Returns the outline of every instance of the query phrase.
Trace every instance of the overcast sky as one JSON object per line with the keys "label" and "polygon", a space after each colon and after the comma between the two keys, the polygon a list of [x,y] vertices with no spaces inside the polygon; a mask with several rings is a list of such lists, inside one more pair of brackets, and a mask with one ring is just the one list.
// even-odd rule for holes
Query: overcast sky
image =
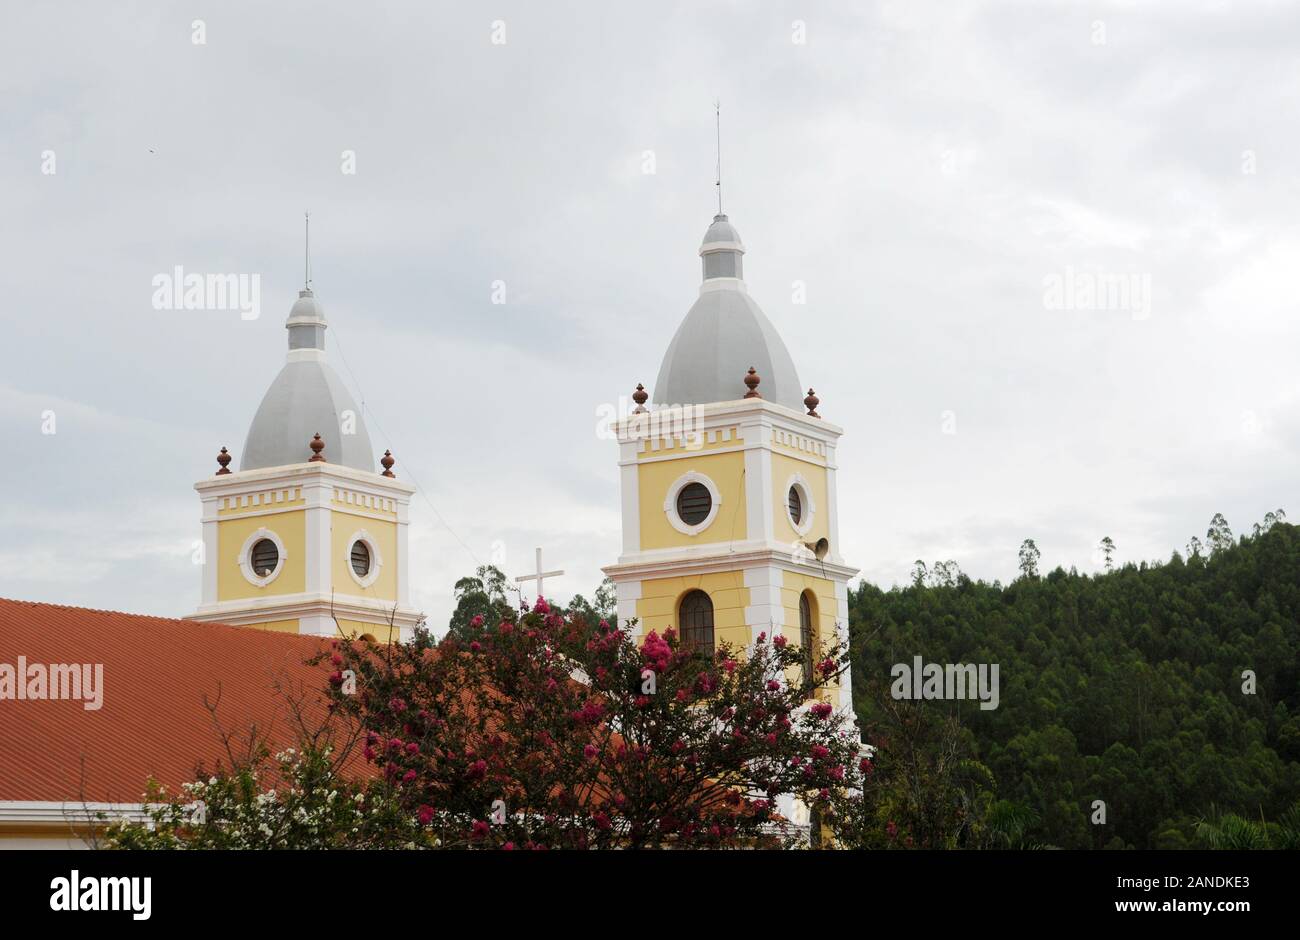
{"label": "overcast sky", "polygon": [[[1034,537],[1047,565],[1097,570],[1096,542],[1110,534],[1122,560],[1167,558],[1221,510],[1238,534],[1279,506],[1300,517],[1300,396],[1297,391],[1300,158],[1300,7],[1293,3],[918,2],[586,3],[290,3],[22,4],[6,10],[0,48],[0,596],[176,616],[193,611],[201,582],[190,557],[201,513],[193,483],[212,474],[222,444],[238,455],[257,404],[285,358],[284,320],[302,282],[302,212],[312,210],[313,284],[329,319],[328,356],[364,407],[375,449],[392,448],[400,478],[417,481],[411,540],[415,600],[436,627],[447,622],[453,581],[504,551],[508,574],[529,570],[535,545],[567,573],[548,594],[590,594],[621,545],[615,444],[596,437],[598,408],[654,381],[664,349],[698,292],[698,245],[715,209],[713,99],[722,99],[725,208],[745,240],[749,289],[785,338],[803,383],[817,387],[823,415],[846,428],[839,454],[843,555],[874,583],[903,582],[914,559],[952,559],[974,577],[1012,578],[1021,539]],[[261,315],[153,309],[151,278],[179,265],[192,272],[261,274]],[[1064,302],[1053,289],[1084,290],[1107,279],[1136,288],[1125,297]],[[507,304],[492,304],[493,281],[505,281]]]}

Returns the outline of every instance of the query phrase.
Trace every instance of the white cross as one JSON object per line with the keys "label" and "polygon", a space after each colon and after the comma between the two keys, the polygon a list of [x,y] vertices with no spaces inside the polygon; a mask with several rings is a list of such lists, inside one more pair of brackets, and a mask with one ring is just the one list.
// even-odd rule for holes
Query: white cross
{"label": "white cross", "polygon": [[564,574],[564,570],[542,571],[542,550],[539,546],[536,550],[536,574],[515,576],[516,582],[522,582],[534,579],[537,583],[537,597],[544,597],[544,579],[548,577],[557,577]]}

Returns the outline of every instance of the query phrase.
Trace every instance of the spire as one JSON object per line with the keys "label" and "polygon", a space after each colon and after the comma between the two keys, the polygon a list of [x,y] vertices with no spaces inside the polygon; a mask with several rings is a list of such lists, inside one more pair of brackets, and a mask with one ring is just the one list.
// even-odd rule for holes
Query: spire
{"label": "spire", "polygon": [[328,325],[322,307],[315,297],[311,285],[310,262],[310,213],[304,212],[305,232],[304,286],[292,308],[285,325],[289,333],[288,342],[290,358],[318,354],[324,350],[324,332]]}

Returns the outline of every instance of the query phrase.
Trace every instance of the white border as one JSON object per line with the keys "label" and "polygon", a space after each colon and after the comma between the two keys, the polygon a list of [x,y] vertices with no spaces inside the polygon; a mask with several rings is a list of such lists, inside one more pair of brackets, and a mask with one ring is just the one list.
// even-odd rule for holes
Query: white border
{"label": "white border", "polygon": [[[287,556],[283,541],[276,533],[269,529],[262,527],[250,534],[243,544],[237,558],[241,572],[248,582],[259,588],[265,587],[275,580],[283,570]],[[277,565],[267,577],[258,577],[251,566],[251,549],[261,539],[268,539],[276,546],[278,554]]]}
{"label": "white border", "polygon": [[[379,575],[383,562],[373,538],[366,530],[362,529],[354,533],[347,541],[344,558],[348,572],[354,581],[362,588],[367,588],[372,585]],[[351,562],[351,552],[353,547],[358,541],[365,544],[370,554],[370,569],[365,577],[361,577],[356,574]]]}
{"label": "white border", "polygon": [[[695,471],[689,471],[680,477],[670,486],[664,502],[664,510],[670,524],[678,531],[687,535],[694,536],[708,528],[716,518],[721,504],[721,496],[714,482],[708,477]],[[676,504],[678,495],[682,489],[690,483],[700,483],[709,491],[711,498],[711,507],[704,520],[695,525],[689,525],[677,515]]]}
{"label": "white border", "polygon": [[[802,536],[807,534],[810,530],[816,514],[816,506],[811,494],[811,490],[805,478],[799,473],[795,473],[788,480],[782,492],[782,504],[786,513],[787,520],[798,535]],[[799,489],[802,510],[802,520],[801,524],[796,524],[789,513],[788,496],[789,491],[793,486]]]}

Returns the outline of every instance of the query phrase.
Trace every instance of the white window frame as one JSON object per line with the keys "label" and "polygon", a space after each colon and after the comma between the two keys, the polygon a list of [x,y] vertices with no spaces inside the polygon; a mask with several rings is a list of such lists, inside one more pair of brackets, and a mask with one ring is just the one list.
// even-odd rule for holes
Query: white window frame
{"label": "white window frame", "polygon": [[[810,531],[815,518],[816,508],[808,481],[799,473],[795,473],[787,481],[785,486],[781,492],[781,503],[787,520],[799,536],[804,536]],[[802,518],[800,523],[796,523],[790,514],[788,496],[790,488],[796,488],[799,492],[802,511]]]}
{"label": "white window frame", "polygon": [[[664,502],[664,510],[669,522],[677,531],[690,536],[696,535],[708,528],[716,518],[722,501],[721,496],[715,483],[708,477],[695,471],[688,471],[676,480],[670,486]],[[678,515],[676,503],[681,490],[691,483],[700,483],[709,491],[711,499],[710,509],[704,520],[695,525],[689,525]]]}
{"label": "white window frame", "polygon": [[[362,529],[354,533],[347,541],[344,556],[347,571],[354,581],[362,588],[369,588],[378,577],[383,564],[382,558],[379,552],[374,538],[366,530]],[[366,576],[362,577],[357,575],[351,563],[351,556],[352,548],[358,542],[365,543],[370,555],[370,568]]]}
{"label": "white window frame", "polygon": [[[283,570],[288,556],[283,540],[272,530],[262,527],[249,535],[242,545],[237,560],[242,574],[247,581],[257,587],[264,588],[273,582]],[[254,545],[263,539],[267,539],[276,546],[278,555],[276,567],[265,577],[258,576],[252,567],[251,552]]]}

